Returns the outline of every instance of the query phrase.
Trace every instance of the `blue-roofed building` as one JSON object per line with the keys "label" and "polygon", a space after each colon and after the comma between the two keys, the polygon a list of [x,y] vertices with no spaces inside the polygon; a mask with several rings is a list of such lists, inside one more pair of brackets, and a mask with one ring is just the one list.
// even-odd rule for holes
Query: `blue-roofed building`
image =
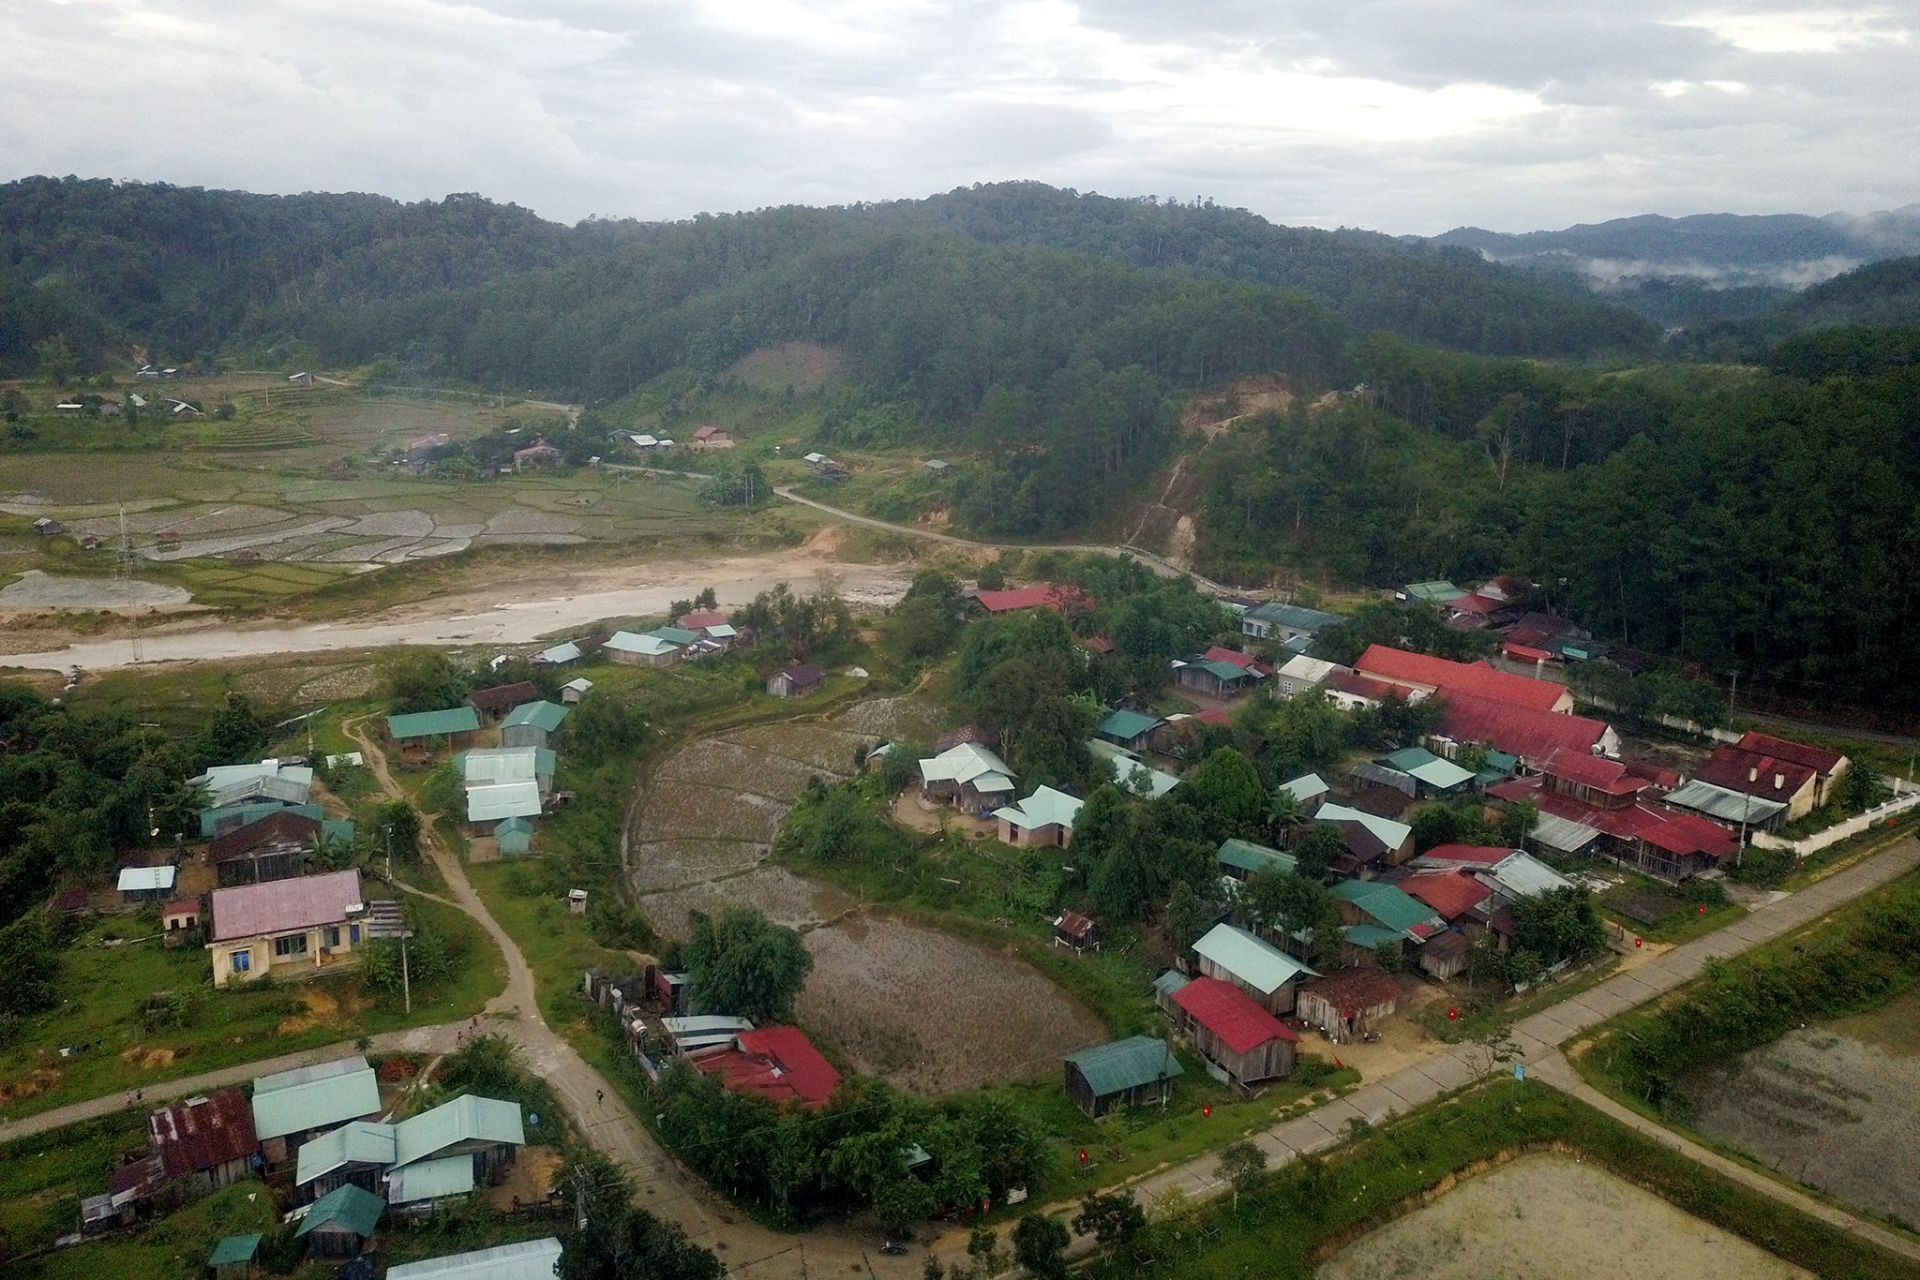
{"label": "blue-roofed building", "polygon": [[387,1280],[554,1280],[562,1251],[558,1238],[549,1237],[392,1266],[387,1273]]}
{"label": "blue-roofed building", "polygon": [[1284,644],[1297,639],[1310,640],[1320,632],[1342,621],[1341,616],[1297,605],[1268,601],[1249,610],[1240,617],[1242,634],[1259,639],[1274,639]]}

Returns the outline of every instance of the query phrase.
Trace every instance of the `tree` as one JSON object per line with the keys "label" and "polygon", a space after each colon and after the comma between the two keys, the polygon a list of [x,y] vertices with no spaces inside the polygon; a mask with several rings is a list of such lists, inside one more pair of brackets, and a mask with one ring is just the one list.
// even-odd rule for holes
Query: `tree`
{"label": "tree", "polygon": [[1106,1194],[1090,1194],[1083,1199],[1080,1211],[1071,1222],[1075,1234],[1092,1235],[1101,1246],[1125,1245],[1134,1239],[1146,1226],[1146,1216],[1136,1202],[1132,1190]]}
{"label": "tree", "polygon": [[421,822],[417,811],[404,799],[396,799],[381,805],[376,812],[376,830],[380,839],[379,852],[383,859],[389,848],[396,860],[415,861],[420,857]]}
{"label": "tree", "polygon": [[1538,820],[1538,805],[1530,798],[1509,805],[1501,812],[1498,825],[1499,837],[1503,845],[1509,848],[1523,848]]}
{"label": "tree", "polygon": [[762,912],[750,907],[728,907],[711,917],[699,911],[692,914],[689,940],[682,952],[698,1006],[762,1022],[781,1022],[791,1018],[793,1003],[814,963],[795,930],[773,924]]}
{"label": "tree", "polygon": [[40,1012],[59,1003],[55,985],[59,970],[59,955],[44,915],[36,909],[0,931],[0,972],[7,974],[7,980],[0,984],[0,1015],[25,1016]]}
{"label": "tree", "polygon": [[1264,1177],[1268,1162],[1267,1154],[1263,1149],[1249,1141],[1240,1141],[1223,1148],[1220,1153],[1217,1165],[1218,1176],[1232,1186],[1236,1212],[1240,1195],[1257,1189]]}
{"label": "tree", "polygon": [[1325,879],[1335,861],[1346,853],[1345,840],[1339,828],[1328,822],[1315,822],[1291,851],[1295,857],[1297,873],[1303,877],[1319,882]]}
{"label": "tree", "polygon": [[269,740],[267,727],[255,713],[250,698],[237,691],[228,691],[220,707],[211,718],[199,741],[198,750],[199,757],[212,765],[247,762],[257,759],[264,751]]}
{"label": "tree", "polygon": [[43,378],[60,388],[65,388],[73,382],[79,371],[78,361],[64,334],[58,334],[34,344],[38,371]]}
{"label": "tree", "polygon": [[1260,828],[1269,809],[1270,798],[1252,762],[1236,748],[1224,747],[1210,753],[1191,772],[1176,794],[1205,817],[1211,830],[1221,838]]}
{"label": "tree", "polygon": [[1280,848],[1285,848],[1297,830],[1309,820],[1300,798],[1283,785],[1273,789],[1269,798],[1266,818],[1269,835]]}
{"label": "tree", "polygon": [[396,714],[446,709],[460,706],[473,685],[470,675],[454,665],[445,654],[437,650],[408,650],[388,671],[386,683],[389,709]]}
{"label": "tree", "polygon": [[1176,954],[1183,952],[1200,937],[1206,920],[1200,897],[1186,880],[1182,879],[1173,886],[1165,913],[1165,928],[1168,944]]}
{"label": "tree", "polygon": [[1068,1273],[1064,1254],[1071,1240],[1068,1228],[1053,1218],[1031,1211],[1016,1223],[1011,1235],[1015,1261],[1040,1280],[1064,1280]]}
{"label": "tree", "polygon": [[1850,764],[1834,785],[1831,802],[1847,812],[1861,812],[1883,802],[1888,796],[1888,789],[1872,769],[1863,763],[1857,761]]}
{"label": "tree", "polygon": [[1529,952],[1545,967],[1598,950],[1605,944],[1605,927],[1586,888],[1570,886],[1516,900],[1512,905],[1516,928],[1514,944],[1515,950]]}

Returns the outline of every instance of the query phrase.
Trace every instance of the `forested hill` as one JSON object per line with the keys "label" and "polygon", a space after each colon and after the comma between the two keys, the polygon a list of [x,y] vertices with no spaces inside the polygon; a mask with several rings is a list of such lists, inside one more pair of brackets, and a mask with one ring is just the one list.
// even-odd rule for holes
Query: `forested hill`
{"label": "forested hill", "polygon": [[1167,266],[1300,289],[1338,311],[1358,333],[1381,328],[1423,342],[1489,354],[1557,356],[1651,349],[1658,336],[1657,327],[1629,310],[1606,304],[1577,288],[1561,288],[1487,262],[1472,249],[1351,229],[1329,231],[1276,225],[1241,208],[1082,194],[1029,181],[966,187],[932,198],[857,206],[852,213],[876,224],[953,230],[985,243],[1034,244],[1157,267]]}
{"label": "forested hill", "polygon": [[1678,347],[1687,354],[1707,359],[1760,361],[1766,359],[1770,348],[1784,338],[1838,326],[1920,326],[1920,255],[1873,262],[1814,286],[1757,316],[1702,325],[1682,335]]}
{"label": "forested hill", "polygon": [[[369,195],[274,196],[94,180],[34,178],[0,186],[0,372],[20,372],[34,341],[57,330],[90,357],[117,343],[140,343],[179,361],[232,346],[306,337],[303,326],[317,311],[417,299],[455,313],[474,304],[477,291],[526,275],[552,271],[589,285],[588,307],[629,280],[660,282],[671,305],[731,290],[750,325],[765,317],[768,301],[741,293],[742,272],[772,272],[799,283],[809,269],[877,262],[905,240],[945,233],[995,247],[1037,246],[1131,264],[1299,289],[1339,313],[1356,333],[1382,327],[1416,340],[1486,353],[1555,357],[1650,349],[1658,333],[1625,310],[1482,263],[1470,251],[1428,248],[1379,235],[1280,228],[1242,211],[1081,196],[1032,183],[976,188],[926,200],[831,210],[781,209],[668,224],[595,221],[568,228],[471,194],[411,205]],[[533,384],[557,393],[588,388],[576,371],[533,372]],[[616,337],[595,355],[608,371],[632,365]],[[805,260],[831,241],[827,259]]]}

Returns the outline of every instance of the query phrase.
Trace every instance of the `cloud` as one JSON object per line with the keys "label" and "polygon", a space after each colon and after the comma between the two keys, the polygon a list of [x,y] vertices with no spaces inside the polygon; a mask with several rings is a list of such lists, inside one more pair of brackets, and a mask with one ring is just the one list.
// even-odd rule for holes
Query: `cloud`
{"label": "cloud", "polygon": [[1906,26],[1888,10],[1850,7],[1705,9],[1671,0],[1618,0],[1605,6],[1543,6],[1531,0],[1224,0],[1176,6],[1152,0],[300,0],[240,6],[213,0],[19,0],[0,8],[0,43],[12,55],[0,88],[0,176],[70,173],[277,191],[366,189],[410,200],[474,190],[568,220],[590,215],[661,217],[780,204],[886,199],[1017,176],[1116,194],[1208,195],[1282,221],[1434,232],[1463,222],[1520,230],[1631,213],[1892,207],[1918,198],[1909,158],[1920,139],[1920,99]]}

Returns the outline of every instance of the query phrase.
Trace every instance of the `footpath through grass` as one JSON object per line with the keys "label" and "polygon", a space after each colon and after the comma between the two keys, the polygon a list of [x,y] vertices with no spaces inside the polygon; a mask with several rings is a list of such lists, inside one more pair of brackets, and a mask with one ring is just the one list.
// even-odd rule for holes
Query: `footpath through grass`
{"label": "footpath through grass", "polygon": [[[1267,1177],[1235,1204],[1225,1197],[1190,1210],[1166,1204],[1134,1246],[1095,1259],[1087,1273],[1102,1280],[1130,1280],[1143,1272],[1204,1280],[1225,1276],[1308,1277],[1339,1246],[1419,1205],[1419,1198],[1449,1177],[1485,1167],[1505,1154],[1546,1149],[1574,1151],[1676,1206],[1823,1277],[1898,1280],[1920,1278],[1920,1263],[1897,1256],[1696,1164],[1652,1139],[1539,1082],[1520,1083],[1500,1080],[1372,1131],[1327,1157],[1299,1159]],[[1606,1271],[1605,1259],[1594,1259],[1595,1274]]]}

